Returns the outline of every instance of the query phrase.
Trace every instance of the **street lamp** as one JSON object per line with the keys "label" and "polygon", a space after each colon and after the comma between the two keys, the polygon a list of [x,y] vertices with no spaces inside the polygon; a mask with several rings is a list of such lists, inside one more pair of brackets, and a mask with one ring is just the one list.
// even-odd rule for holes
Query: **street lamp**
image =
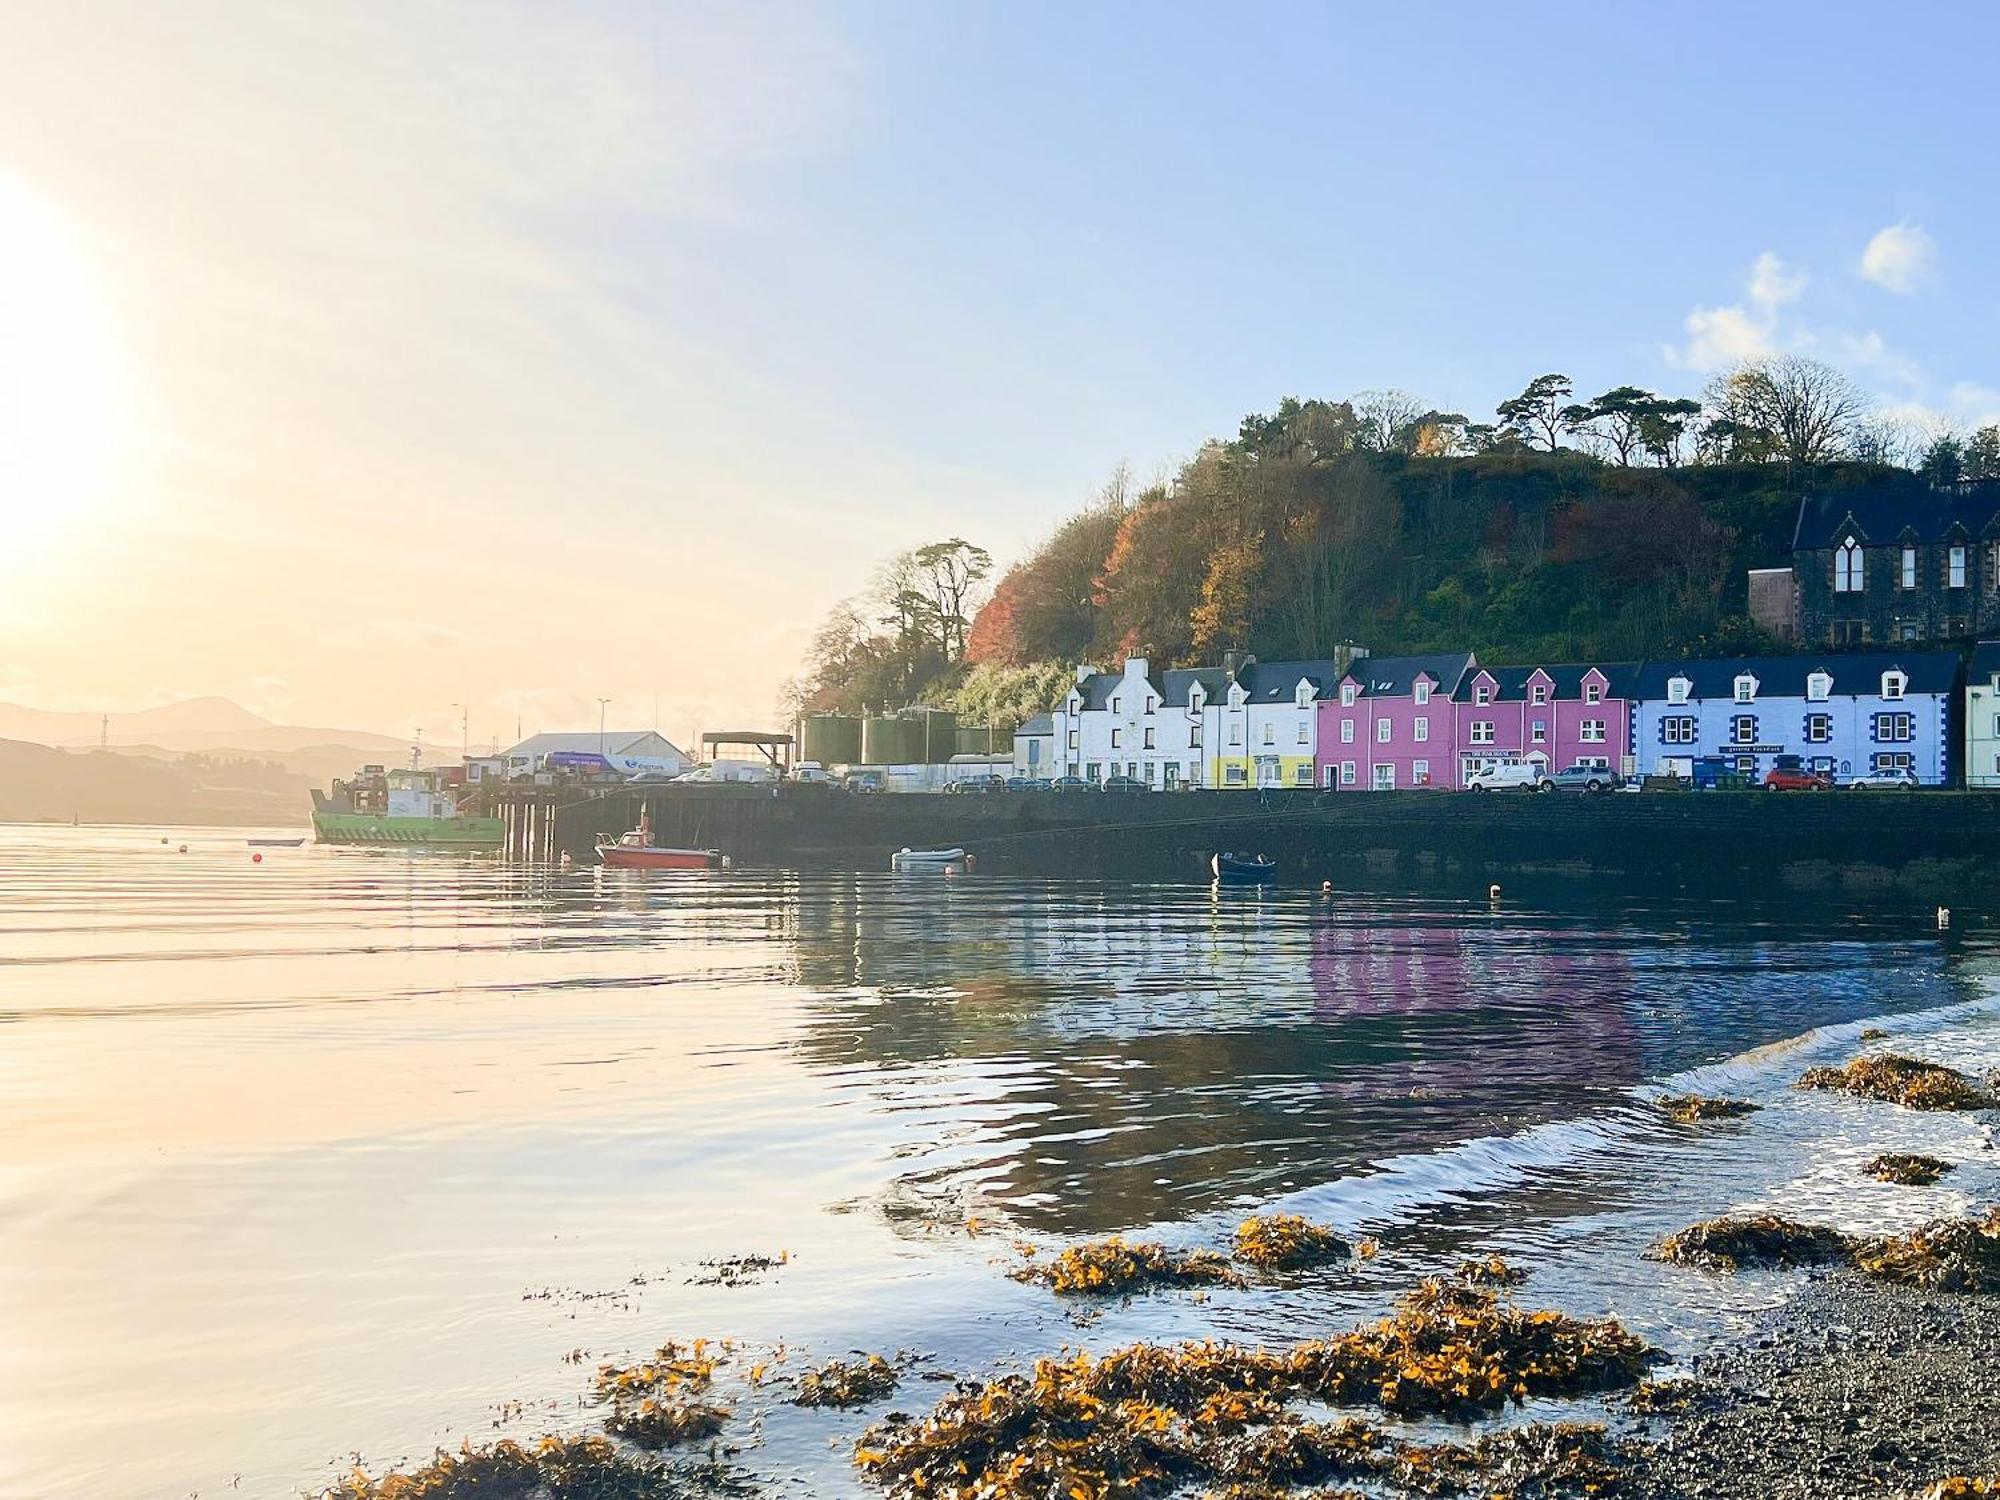
{"label": "street lamp", "polygon": [[599,746],[598,754],[602,760],[605,755],[605,714],[609,699],[602,697],[597,699],[600,709]]}

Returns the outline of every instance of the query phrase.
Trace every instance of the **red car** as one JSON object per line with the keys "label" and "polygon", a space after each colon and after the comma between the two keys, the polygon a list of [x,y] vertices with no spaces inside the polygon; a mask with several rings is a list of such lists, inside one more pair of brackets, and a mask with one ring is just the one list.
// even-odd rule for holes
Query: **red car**
{"label": "red car", "polygon": [[1766,773],[1763,784],[1765,789],[1771,791],[1819,791],[1831,788],[1833,781],[1830,775],[1797,767],[1778,766]]}

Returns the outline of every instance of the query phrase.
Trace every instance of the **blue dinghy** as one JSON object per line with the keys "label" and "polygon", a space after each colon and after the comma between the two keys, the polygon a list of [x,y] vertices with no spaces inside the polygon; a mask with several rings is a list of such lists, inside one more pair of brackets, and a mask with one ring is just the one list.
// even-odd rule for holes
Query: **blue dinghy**
{"label": "blue dinghy", "polygon": [[1211,868],[1216,883],[1227,885],[1265,885],[1274,883],[1276,878],[1276,864],[1264,856],[1244,857],[1229,853],[1217,853],[1212,857]]}

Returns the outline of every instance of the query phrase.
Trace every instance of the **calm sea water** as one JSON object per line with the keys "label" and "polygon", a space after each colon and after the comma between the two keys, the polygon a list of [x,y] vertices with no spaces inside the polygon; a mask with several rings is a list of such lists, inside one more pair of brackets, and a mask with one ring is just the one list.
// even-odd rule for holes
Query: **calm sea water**
{"label": "calm sea water", "polygon": [[[378,1470],[463,1440],[587,1427],[583,1396],[596,1361],[703,1334],[786,1350],[780,1369],[854,1350],[911,1351],[929,1372],[986,1373],[1062,1346],[1208,1334],[1284,1341],[1374,1314],[1409,1280],[1476,1247],[1531,1263],[1537,1301],[1620,1316],[1683,1352],[1784,1288],[1772,1277],[1716,1282],[1638,1260],[1662,1229],[1729,1206],[1779,1201],[1859,1228],[1965,1207],[2000,1188],[1976,1120],[1923,1117],[1787,1088],[1803,1065],[1848,1055],[1863,1024],[1883,1017],[1912,1049],[1971,1067],[2000,1065],[1991,929],[1983,912],[1960,912],[1948,936],[1906,905],[1717,904],[1648,892],[1345,894],[746,870],[706,876],[522,869],[475,857],[307,848],[251,856],[242,831],[0,828],[0,1493],[56,1497],[312,1494],[360,1458]],[[1140,1299],[1082,1317],[1006,1277],[1015,1242],[1135,1230],[1183,1244],[1220,1244],[1243,1211],[1275,1205],[1382,1238],[1379,1258],[1293,1287]],[[858,1494],[845,1454],[866,1416],[803,1411],[739,1390],[740,1465],[797,1493]],[[1660,1124],[1639,1101],[1665,1081],[1765,1101],[1748,1121],[1695,1131]],[[1857,1162],[1888,1148],[1937,1150],[1969,1165],[1924,1192],[1860,1185]],[[703,1260],[787,1251],[786,1263],[741,1285],[716,1284]],[[941,1387],[913,1381],[893,1404],[919,1410]]]}

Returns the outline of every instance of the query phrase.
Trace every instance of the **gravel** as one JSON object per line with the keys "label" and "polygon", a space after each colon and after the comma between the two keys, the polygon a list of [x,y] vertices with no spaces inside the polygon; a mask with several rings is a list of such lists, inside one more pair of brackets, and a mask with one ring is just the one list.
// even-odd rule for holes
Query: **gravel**
{"label": "gravel", "polygon": [[1945,1476],[2000,1474],[2000,1298],[1930,1293],[1874,1283],[1844,1272],[1814,1277],[1747,1338],[1699,1358],[1692,1370],[1708,1393],[1695,1410],[1673,1418],[1648,1418],[1637,1434],[1657,1444],[1635,1467],[1627,1492],[1645,1500],[1730,1496],[1889,1498],[1912,1493]]}

